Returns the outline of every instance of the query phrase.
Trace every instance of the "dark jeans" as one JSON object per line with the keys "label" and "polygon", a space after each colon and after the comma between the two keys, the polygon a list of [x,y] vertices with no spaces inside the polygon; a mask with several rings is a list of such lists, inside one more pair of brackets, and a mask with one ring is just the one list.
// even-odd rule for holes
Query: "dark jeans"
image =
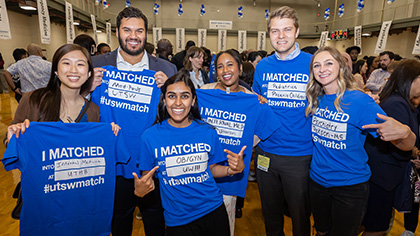
{"label": "dark jeans", "polygon": [[312,210],[316,229],[318,232],[327,233],[331,236],[357,236],[359,228],[366,210],[369,191],[369,182],[348,186],[344,186],[327,188],[319,184],[312,180],[310,180],[310,194]]}
{"label": "dark jeans", "polygon": [[[292,220],[293,230],[293,236],[309,236],[311,228],[310,221],[310,217],[309,182],[309,169],[312,156],[281,156],[265,152],[256,146],[254,158],[256,174],[261,200],[262,208],[267,236],[284,236],[283,228],[284,224],[284,207],[286,201],[289,208]],[[270,165],[267,173],[257,168],[259,155],[262,155],[270,158]]]}
{"label": "dark jeans", "polygon": [[132,236],[133,218],[133,213],[137,204],[139,207],[142,214],[145,233],[146,236],[165,236],[165,225],[163,215],[163,209],[161,203],[159,186],[159,182],[155,179],[155,190],[148,194],[142,198],[139,198],[134,195],[134,179],[126,179],[120,176],[117,176],[116,183],[116,187],[114,205],[114,212],[111,230],[113,236]]}
{"label": "dark jeans", "polygon": [[411,231],[411,232],[415,232],[418,224],[419,214],[419,203],[413,203],[413,207],[411,212],[409,213],[405,213],[404,216],[404,225],[405,229]]}
{"label": "dark jeans", "polygon": [[204,216],[196,220],[185,225],[178,226],[172,227],[167,227],[167,236],[230,236],[230,232],[228,216],[226,210],[225,205],[223,204],[218,208]]}

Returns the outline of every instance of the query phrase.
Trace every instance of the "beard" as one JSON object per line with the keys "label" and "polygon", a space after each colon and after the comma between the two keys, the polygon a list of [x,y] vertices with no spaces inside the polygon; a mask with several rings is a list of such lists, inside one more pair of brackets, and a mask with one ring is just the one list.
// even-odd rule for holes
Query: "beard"
{"label": "beard", "polygon": [[386,71],[387,69],[387,65],[381,64],[380,63],[380,67],[384,70]]}
{"label": "beard", "polygon": [[136,40],[139,42],[140,46],[140,48],[136,50],[129,49],[128,47],[128,43],[127,42],[122,40],[120,36],[118,36],[118,40],[121,47],[123,51],[132,56],[136,56],[141,54],[144,50],[145,46],[146,38],[144,42],[140,41],[142,40]]}

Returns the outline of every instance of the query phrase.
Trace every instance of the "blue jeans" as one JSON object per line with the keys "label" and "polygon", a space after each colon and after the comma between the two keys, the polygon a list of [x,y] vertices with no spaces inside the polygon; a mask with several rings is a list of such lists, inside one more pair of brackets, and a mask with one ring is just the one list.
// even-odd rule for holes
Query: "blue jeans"
{"label": "blue jeans", "polygon": [[349,186],[343,186],[327,188],[317,183],[311,179],[309,188],[311,204],[316,230],[321,233],[326,233],[331,236],[357,236],[358,232],[360,226],[366,210],[369,191],[369,186],[368,182]]}

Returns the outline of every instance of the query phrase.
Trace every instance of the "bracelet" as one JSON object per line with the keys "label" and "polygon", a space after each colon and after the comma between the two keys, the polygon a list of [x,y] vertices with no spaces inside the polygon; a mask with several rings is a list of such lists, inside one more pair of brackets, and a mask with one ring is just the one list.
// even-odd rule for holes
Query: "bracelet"
{"label": "bracelet", "polygon": [[227,169],[226,174],[227,172],[227,176],[231,177],[235,174],[230,175],[228,172],[230,168],[228,165]]}

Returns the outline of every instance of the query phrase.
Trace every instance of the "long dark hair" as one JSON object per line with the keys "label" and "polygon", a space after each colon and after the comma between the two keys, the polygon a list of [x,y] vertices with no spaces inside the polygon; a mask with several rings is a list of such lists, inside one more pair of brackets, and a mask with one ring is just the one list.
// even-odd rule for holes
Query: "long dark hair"
{"label": "long dark hair", "polygon": [[30,97],[30,105],[34,106],[39,107],[40,113],[39,121],[58,121],[60,116],[61,96],[61,89],[60,91],[61,82],[56,74],[58,68],[58,64],[62,57],[68,53],[77,50],[82,52],[85,56],[88,62],[89,67],[89,71],[91,75],[85,83],[81,86],[80,93],[82,95],[87,95],[90,91],[92,86],[94,74],[92,62],[89,52],[84,48],[78,45],[74,44],[66,44],[57,49],[53,57],[50,79],[47,86],[44,88],[38,89],[33,92]]}
{"label": "long dark hair", "polygon": [[388,99],[394,92],[402,96],[407,102],[410,106],[413,112],[415,108],[410,101],[410,90],[413,82],[420,74],[420,62],[414,59],[406,59],[399,64],[392,73],[385,86],[380,94],[380,102],[382,103]]}
{"label": "long dark hair", "polygon": [[178,73],[169,78],[161,88],[161,93],[159,102],[158,107],[156,119],[154,124],[161,123],[166,119],[170,118],[167,108],[164,102],[168,86],[176,83],[181,82],[185,84],[185,85],[191,89],[192,99],[195,99],[195,103],[192,106],[189,112],[188,117],[189,120],[201,120],[201,117],[198,106],[198,102],[196,94],[196,90],[193,83],[190,79],[189,71],[184,70],[180,70]]}

